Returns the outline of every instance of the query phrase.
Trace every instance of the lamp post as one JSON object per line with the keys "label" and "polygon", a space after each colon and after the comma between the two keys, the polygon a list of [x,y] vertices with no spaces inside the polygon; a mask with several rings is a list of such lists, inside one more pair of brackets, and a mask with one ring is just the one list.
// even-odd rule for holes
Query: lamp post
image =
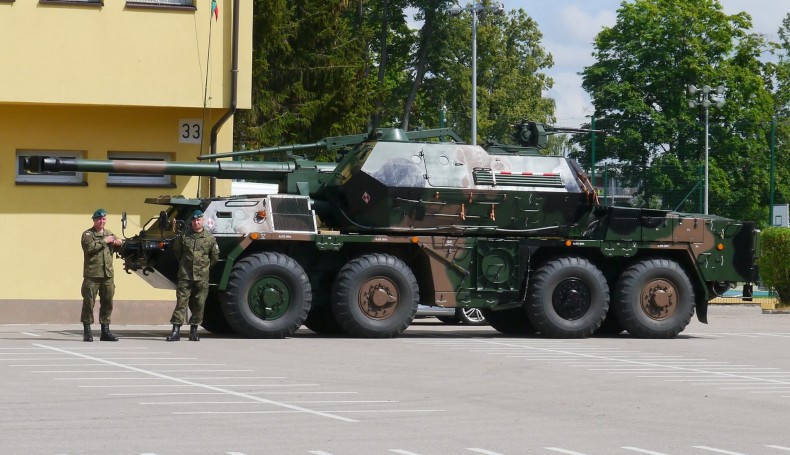
{"label": "lamp post", "polygon": [[504,14],[504,4],[499,2],[486,6],[479,2],[473,4],[469,3],[463,9],[458,3],[454,3],[446,9],[447,13],[453,16],[458,16],[464,11],[469,11],[472,16],[472,92],[471,96],[472,100],[471,117],[471,144],[476,146],[477,132],[477,102],[476,98],[477,82],[476,59],[477,61],[477,30],[478,16],[483,14],[489,12],[499,15]]}
{"label": "lamp post", "polygon": [[[723,94],[725,89],[723,85],[720,85],[714,89],[707,85],[703,85],[700,89],[691,84],[687,89],[689,95],[697,97],[688,101],[689,108],[695,108],[701,106],[704,108],[705,118],[705,139],[704,148],[705,152],[704,175],[704,214],[709,214],[709,108],[714,102],[716,107],[721,108],[724,104]],[[719,100],[710,98],[714,95],[719,95]]]}

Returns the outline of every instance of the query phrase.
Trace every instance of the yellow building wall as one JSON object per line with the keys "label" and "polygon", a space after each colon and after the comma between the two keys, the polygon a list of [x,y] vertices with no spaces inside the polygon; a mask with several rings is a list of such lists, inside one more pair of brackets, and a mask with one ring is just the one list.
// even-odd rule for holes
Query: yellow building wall
{"label": "yellow building wall", "polygon": [[[200,144],[178,144],[177,123],[180,118],[197,116],[198,112],[188,109],[44,106],[16,106],[12,109],[0,104],[0,156],[3,160],[0,188],[3,202],[0,206],[0,226],[5,226],[0,241],[0,250],[15,260],[6,263],[0,276],[0,299],[78,299],[82,270],[82,254],[79,242],[81,232],[92,226],[91,215],[96,208],[104,208],[108,213],[107,229],[121,235],[120,214],[126,210],[128,218],[127,236],[138,233],[143,224],[166,207],[143,203],[145,199],[165,194],[197,198],[199,179],[204,184],[200,194],[207,197],[206,180],[187,176],[172,176],[175,187],[125,187],[107,186],[107,175],[102,173],[84,173],[85,185],[19,184],[15,182],[15,158],[17,150],[60,150],[81,152],[84,159],[108,159],[108,152],[148,152],[167,153],[176,161],[196,162],[195,157],[200,154]],[[172,299],[175,292],[155,290],[136,276],[123,273],[122,261],[117,260],[115,266],[117,291],[116,300]],[[217,183],[217,195],[228,195],[231,181],[219,179]],[[231,141],[230,128],[225,128],[218,141],[225,144]],[[210,115],[215,118],[222,114],[220,110]]]}
{"label": "yellow building wall", "polygon": [[[125,8],[126,1],[105,0],[102,7],[57,4],[47,5],[31,0],[0,4],[0,117],[0,227],[0,249],[6,258],[0,270],[0,309],[41,306],[47,312],[61,302],[68,318],[78,321],[82,267],[80,233],[92,226],[91,213],[100,206],[108,211],[107,229],[121,235],[121,212],[128,212],[127,236],[132,236],[164,207],[144,204],[145,198],[163,195],[208,196],[206,178],[172,176],[173,187],[108,187],[106,174],[85,173],[83,185],[23,184],[15,181],[17,151],[78,151],[86,159],[107,159],[109,152],[141,152],[166,153],[172,160],[197,162],[196,157],[209,152],[210,130],[230,107],[232,0],[218,0],[220,14],[218,22],[210,17],[210,0],[196,0],[196,9]],[[252,44],[252,1],[240,0],[238,109],[250,107]],[[175,291],[154,289],[135,275],[124,273],[121,259],[115,261],[116,303],[153,302],[174,302]],[[204,124],[202,145],[180,142],[182,119],[198,119]],[[219,129],[217,152],[232,151],[232,117]],[[230,180],[217,180],[217,196],[230,194]],[[0,310],[0,322],[17,322],[4,319]]]}
{"label": "yellow building wall", "polygon": [[[208,107],[227,107],[230,103],[231,34],[233,0],[218,0],[220,10],[219,21],[212,18],[210,8],[211,0],[195,0],[196,9],[128,8],[124,0],[105,0],[102,7],[56,4],[45,5],[33,0],[0,3],[0,44],[0,102],[92,104],[106,105],[203,107],[205,97]],[[250,108],[252,36],[252,0],[238,0],[240,9],[239,60],[239,109]]]}

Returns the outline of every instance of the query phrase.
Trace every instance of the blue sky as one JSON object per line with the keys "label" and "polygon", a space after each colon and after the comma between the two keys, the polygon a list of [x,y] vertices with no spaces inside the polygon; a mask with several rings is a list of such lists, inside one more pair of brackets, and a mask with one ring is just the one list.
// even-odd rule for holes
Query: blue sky
{"label": "blue sky", "polygon": [[[622,2],[618,0],[499,0],[505,4],[506,10],[523,9],[536,20],[544,36],[543,45],[554,56],[555,66],[546,72],[555,80],[555,87],[548,92],[547,96],[554,98],[557,104],[556,116],[558,125],[573,127],[580,125],[593,111],[587,95],[581,87],[581,77],[577,74],[594,62],[591,56],[593,49],[592,43],[596,34],[605,26],[614,25],[616,18],[616,11]],[[765,35],[772,40],[776,40],[781,21],[790,10],[790,0],[720,0],[725,12],[731,15],[744,10],[752,16],[753,31]],[[462,0],[459,2],[462,6],[466,3]]]}

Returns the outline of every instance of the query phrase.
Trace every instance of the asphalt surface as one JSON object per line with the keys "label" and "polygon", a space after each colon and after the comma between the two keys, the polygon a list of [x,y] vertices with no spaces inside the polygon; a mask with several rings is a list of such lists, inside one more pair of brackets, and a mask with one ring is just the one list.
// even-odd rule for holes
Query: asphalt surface
{"label": "asphalt surface", "polygon": [[320,337],[305,329],[285,340],[251,340],[205,334],[200,342],[165,343],[168,326],[113,326],[122,341],[83,343],[79,325],[0,325],[0,454],[145,454],[149,455],[208,454],[418,455],[625,454],[683,455],[688,454],[778,455],[790,452],[790,314],[764,315],[757,306],[714,307],[710,309],[708,326],[695,321],[675,340],[644,340],[623,336],[577,340],[506,337],[488,327],[447,326],[432,318],[417,320],[400,339],[376,340]]}

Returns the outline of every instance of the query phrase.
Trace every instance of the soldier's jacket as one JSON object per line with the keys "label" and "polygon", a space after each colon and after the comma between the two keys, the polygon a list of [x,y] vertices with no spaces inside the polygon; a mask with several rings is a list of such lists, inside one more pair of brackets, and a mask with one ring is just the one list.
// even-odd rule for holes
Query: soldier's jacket
{"label": "soldier's jacket", "polygon": [[91,228],[83,232],[81,239],[81,246],[84,253],[84,258],[83,277],[96,278],[104,278],[113,277],[113,264],[112,266],[114,248],[112,244],[108,244],[102,239],[109,235],[113,235],[112,232],[106,229],[100,233]]}
{"label": "soldier's jacket", "polygon": [[183,233],[179,235],[174,243],[173,247],[175,255],[179,262],[178,279],[183,279],[199,281],[208,280],[210,266],[212,266],[218,261],[219,253],[219,249],[216,241],[213,236],[205,229],[200,232],[194,232],[189,226]]}

